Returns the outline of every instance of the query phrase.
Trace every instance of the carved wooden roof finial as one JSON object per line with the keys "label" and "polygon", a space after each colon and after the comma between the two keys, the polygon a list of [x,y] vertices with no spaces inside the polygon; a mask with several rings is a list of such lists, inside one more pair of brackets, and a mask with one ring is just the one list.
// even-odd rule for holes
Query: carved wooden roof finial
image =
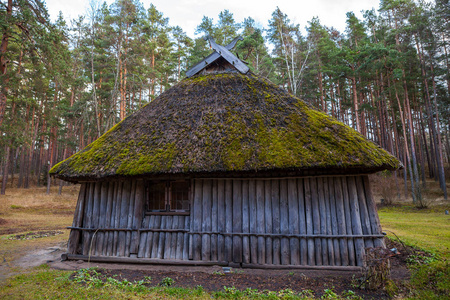
{"label": "carved wooden roof finial", "polygon": [[204,39],[209,41],[210,45],[214,52],[186,72],[186,77],[191,77],[203,71],[207,73],[220,71],[225,72],[229,72],[235,69],[236,70],[245,75],[249,70],[246,64],[229,51],[234,48],[238,40],[243,40],[243,38],[239,36],[233,39],[228,45],[224,46],[217,44],[211,36],[206,36]]}

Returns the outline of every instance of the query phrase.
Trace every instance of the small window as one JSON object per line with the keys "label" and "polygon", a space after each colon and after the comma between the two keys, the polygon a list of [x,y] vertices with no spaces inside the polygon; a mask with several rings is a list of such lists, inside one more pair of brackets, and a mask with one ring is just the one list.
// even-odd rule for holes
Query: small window
{"label": "small window", "polygon": [[190,207],[189,194],[189,183],[185,181],[183,182],[173,182],[169,185],[171,185],[170,194],[170,209],[173,211],[189,211]]}
{"label": "small window", "polygon": [[165,196],[166,192],[166,184],[164,183],[151,183],[148,187],[148,209],[151,211],[167,211],[166,204]]}
{"label": "small window", "polygon": [[190,210],[190,185],[188,181],[175,181],[171,182],[149,182],[146,189],[147,199],[147,211],[151,214],[155,214],[160,213],[164,214],[177,213],[188,213]]}

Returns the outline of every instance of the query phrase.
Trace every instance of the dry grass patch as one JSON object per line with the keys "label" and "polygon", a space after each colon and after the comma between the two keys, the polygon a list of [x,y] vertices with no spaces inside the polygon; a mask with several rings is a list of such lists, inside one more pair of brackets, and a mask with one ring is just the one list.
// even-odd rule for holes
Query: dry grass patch
{"label": "dry grass patch", "polygon": [[26,189],[14,189],[16,188],[7,189],[6,195],[0,197],[0,235],[42,230],[58,230],[63,229],[71,224],[79,190],[79,185],[72,186],[64,187],[61,195],[57,194],[58,187],[51,188],[51,193],[47,196],[45,187]]}
{"label": "dry grass patch", "polygon": [[[58,195],[58,187],[51,188],[51,193],[47,196],[45,187],[35,187],[28,189],[23,189],[11,188],[6,190],[6,195],[0,197],[0,278],[9,274],[16,268],[15,261],[29,252],[34,250],[46,248],[52,245],[67,243],[69,231],[65,228],[72,224],[73,215],[76,204],[79,189],[78,185],[70,186],[64,187],[61,195]],[[62,234],[52,235],[56,232],[63,232]]]}

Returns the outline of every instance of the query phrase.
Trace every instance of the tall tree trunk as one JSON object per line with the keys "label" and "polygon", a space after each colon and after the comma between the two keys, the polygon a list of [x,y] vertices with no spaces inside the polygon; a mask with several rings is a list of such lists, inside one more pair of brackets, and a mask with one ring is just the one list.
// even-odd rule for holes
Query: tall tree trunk
{"label": "tall tree trunk", "polygon": [[[6,75],[7,69],[7,65],[9,61],[7,60],[6,55],[9,39],[8,29],[5,28],[3,32],[2,39],[0,46],[0,76],[3,77]],[[4,78],[2,85],[0,89],[0,127],[2,124],[6,108],[9,78]],[[6,18],[9,18],[12,14],[12,0],[8,0],[8,3],[6,7]]]}
{"label": "tall tree trunk", "polygon": [[323,78],[322,73],[320,70],[318,73],[319,93],[320,91],[320,101],[322,109],[326,114],[327,112],[327,107],[324,100],[324,95],[323,82]]}
{"label": "tall tree trunk", "polygon": [[7,146],[5,148],[5,154],[6,154],[4,166],[3,170],[2,179],[1,195],[5,195],[7,182],[9,173],[10,155],[10,148],[11,147]]}
{"label": "tall tree trunk", "polygon": [[[447,82],[447,89],[449,96],[450,94],[450,64],[449,62],[447,49],[446,45],[446,41],[445,36],[443,31],[442,33],[442,43],[444,50],[444,55],[446,64]],[[450,162],[450,159],[449,160]]]}
{"label": "tall tree trunk", "polygon": [[[434,115],[431,108],[431,102],[429,88],[425,68],[425,59],[423,55],[422,45],[419,45],[418,37],[415,35],[416,46],[420,62],[423,79],[425,86],[425,93],[427,113],[431,124],[430,125],[434,143],[434,147],[436,162],[436,171],[440,185],[441,189],[443,189],[444,194],[444,198],[447,199],[447,193],[445,179],[445,175],[443,167],[442,154],[440,139],[440,132],[436,132],[440,129],[435,127],[434,120]],[[434,88],[434,101],[436,101],[436,95],[434,75],[433,68],[432,70],[432,80]],[[437,124],[439,124],[439,120],[438,116],[437,105],[435,105],[436,112],[435,110]],[[431,68],[433,67],[431,64]]]}
{"label": "tall tree trunk", "polygon": [[96,89],[94,63],[94,38],[92,35],[92,43],[91,48],[92,46],[91,53],[91,58],[90,62],[91,66],[91,75],[92,95],[94,107],[94,111],[96,120],[96,126],[98,138],[101,134],[100,119],[99,114],[98,103]]}
{"label": "tall tree trunk", "polygon": [[415,203],[417,203],[417,197],[415,184],[414,175],[412,170],[411,161],[411,157],[409,151],[408,142],[405,123],[404,116],[397,90],[395,87],[395,83],[393,83],[394,87],[395,95],[399,107],[400,117],[402,125],[403,136],[404,142],[405,160],[406,164],[405,165],[409,171],[411,183],[411,191],[414,204]]}
{"label": "tall tree trunk", "polygon": [[47,179],[47,189],[46,193],[50,195],[51,179],[49,171],[53,167],[54,159],[56,144],[56,127],[53,127],[51,131],[52,135],[52,136],[49,143],[48,155],[48,159],[46,162],[46,164],[48,160],[48,162]]}
{"label": "tall tree trunk", "polygon": [[416,198],[420,200],[422,199],[422,196],[419,181],[419,176],[418,172],[415,145],[413,126],[413,122],[411,114],[411,110],[409,100],[408,91],[405,79],[403,83],[404,84],[404,88],[405,98],[404,97],[405,104],[405,108],[406,116],[408,120],[408,124],[410,136],[411,154],[411,158],[413,170],[413,179],[415,182],[415,186],[414,184]]}
{"label": "tall tree trunk", "polygon": [[19,168],[19,175],[18,179],[17,188],[21,188],[23,185],[24,172],[25,162],[25,147],[20,147],[21,151],[20,150]]}
{"label": "tall tree trunk", "polygon": [[436,119],[436,135],[438,151],[437,152],[438,167],[440,186],[443,191],[445,201],[448,198],[447,193],[445,175],[443,159],[442,145],[440,128],[439,111],[437,105],[437,94],[436,89],[435,74],[433,68],[433,63],[431,63],[432,82],[433,88],[433,96],[434,108]]}
{"label": "tall tree trunk", "polygon": [[[353,76],[350,78],[352,82],[353,101],[354,109],[354,114],[356,126],[356,130],[359,132],[361,132],[360,120],[359,115],[359,105],[357,97],[357,93],[356,78],[357,77]],[[352,70],[354,70],[354,68],[352,65]]]}
{"label": "tall tree trunk", "polygon": [[427,163],[429,175],[430,178],[433,178],[434,174],[434,170],[433,165],[434,167],[433,154],[431,137],[430,138],[430,145],[431,149],[429,151],[426,135],[425,133],[426,131],[424,123],[423,111],[422,107],[420,107],[419,112],[419,119],[422,136],[423,141],[427,159]]}

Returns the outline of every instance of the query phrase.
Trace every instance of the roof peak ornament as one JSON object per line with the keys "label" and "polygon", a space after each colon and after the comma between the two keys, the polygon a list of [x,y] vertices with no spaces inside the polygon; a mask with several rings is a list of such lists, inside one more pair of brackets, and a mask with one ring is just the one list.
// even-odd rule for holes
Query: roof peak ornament
{"label": "roof peak ornament", "polygon": [[247,65],[233,54],[230,52],[235,46],[239,40],[244,40],[241,36],[234,38],[228,45],[224,46],[217,44],[211,36],[207,36],[203,38],[210,42],[210,47],[215,51],[186,72],[186,76],[188,78],[200,73],[225,72],[231,72],[233,69],[238,71],[243,74],[248,73],[249,69]]}

